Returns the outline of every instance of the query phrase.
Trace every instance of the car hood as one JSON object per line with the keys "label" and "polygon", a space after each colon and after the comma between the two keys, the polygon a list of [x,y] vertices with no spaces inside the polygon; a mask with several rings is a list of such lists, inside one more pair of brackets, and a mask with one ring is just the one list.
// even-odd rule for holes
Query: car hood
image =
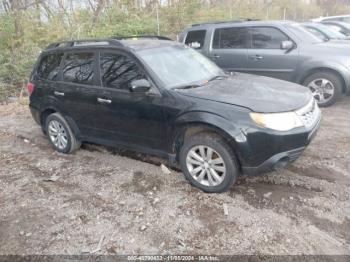
{"label": "car hood", "polygon": [[235,105],[244,107],[256,112],[271,113],[293,111],[299,109],[307,104],[310,100],[312,96],[311,92],[306,87],[289,82],[266,77],[252,75],[246,74],[237,73],[223,80],[215,80],[203,86],[189,89],[176,89],[179,93],[186,96]]}
{"label": "car hood", "polygon": [[316,44],[317,45],[322,48],[333,50],[336,50],[343,49],[348,51],[350,47],[350,41],[348,40],[331,40],[329,41]]}
{"label": "car hood", "polygon": [[345,44],[349,45],[350,43],[350,38],[346,38],[342,39],[331,39],[330,42],[326,42],[326,43],[335,44]]}

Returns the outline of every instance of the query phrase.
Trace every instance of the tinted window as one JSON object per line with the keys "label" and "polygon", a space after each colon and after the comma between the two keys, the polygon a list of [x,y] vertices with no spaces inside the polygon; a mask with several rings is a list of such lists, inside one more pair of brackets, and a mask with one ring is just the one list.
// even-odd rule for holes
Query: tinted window
{"label": "tinted window", "polygon": [[206,30],[199,30],[197,31],[191,31],[187,33],[187,38],[186,36],[185,44],[191,47],[196,49],[200,49],[203,47],[205,39],[206,34]]}
{"label": "tinted window", "polygon": [[246,29],[244,28],[235,27],[231,28],[226,28],[216,29],[214,35],[213,44],[213,48],[218,49],[226,49],[241,48],[245,48],[247,47],[246,42],[247,37],[246,36]]}
{"label": "tinted window", "polygon": [[41,78],[53,81],[58,80],[58,76],[60,64],[63,56],[63,54],[51,54],[43,57],[41,61],[37,71],[37,75]]}
{"label": "tinted window", "polygon": [[63,80],[67,82],[71,82],[75,83],[93,85],[93,69],[94,53],[68,53],[64,63],[63,72]]}
{"label": "tinted window", "polygon": [[279,30],[275,28],[267,27],[257,27],[255,28],[251,28],[252,38],[252,48],[259,49],[280,49],[282,41],[286,41],[290,39],[283,33]]}
{"label": "tinted window", "polygon": [[124,55],[116,54],[101,54],[100,58],[101,78],[103,87],[122,89],[129,90],[131,81],[140,79],[145,78],[143,73],[132,59]]}

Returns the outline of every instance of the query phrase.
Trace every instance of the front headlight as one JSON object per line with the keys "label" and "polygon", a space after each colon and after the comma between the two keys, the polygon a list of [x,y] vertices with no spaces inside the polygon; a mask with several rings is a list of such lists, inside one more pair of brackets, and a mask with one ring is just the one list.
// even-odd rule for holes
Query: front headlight
{"label": "front headlight", "polygon": [[299,127],[303,126],[303,124],[295,112],[288,112],[284,113],[269,113],[265,114],[259,113],[250,113],[250,116],[255,123],[259,126],[261,127],[268,128],[279,131],[286,131]]}

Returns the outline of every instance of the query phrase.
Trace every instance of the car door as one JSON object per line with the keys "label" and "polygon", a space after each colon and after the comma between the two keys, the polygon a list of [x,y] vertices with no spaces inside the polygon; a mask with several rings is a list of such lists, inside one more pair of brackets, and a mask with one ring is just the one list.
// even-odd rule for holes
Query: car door
{"label": "car door", "polygon": [[37,94],[38,103],[43,107],[42,110],[45,110],[48,105],[53,106],[60,110],[65,109],[60,106],[62,101],[61,97],[56,95],[58,90],[57,88],[59,84],[58,83],[60,80],[60,66],[62,62],[64,54],[63,52],[57,52],[53,53],[45,53],[40,57],[40,61],[34,74],[34,82]]}
{"label": "car door", "polygon": [[216,28],[213,33],[212,42],[209,52],[208,57],[212,60],[220,67],[227,71],[236,71],[245,72],[247,69],[247,51],[247,31],[245,27],[226,27],[224,28]]}
{"label": "car door", "polygon": [[132,56],[122,52],[110,51],[104,51],[100,53],[100,67],[101,87],[97,97],[98,106],[97,111],[99,116],[97,120],[99,126],[102,130],[106,139],[129,146],[135,147],[140,149],[145,148],[152,149],[156,151],[163,151],[165,144],[166,124],[165,124],[163,108],[163,100],[161,94],[157,88],[153,86],[150,91],[143,93],[135,93],[130,91],[130,87],[133,80],[146,79],[150,80],[145,72]]}
{"label": "car door", "polygon": [[279,29],[274,27],[264,27],[249,27],[249,33],[251,42],[250,47],[248,50],[248,72],[254,74],[277,78],[290,81],[293,79],[293,75],[297,67],[299,56],[299,51],[297,46],[290,50],[282,50],[281,47],[282,41],[291,41],[291,39],[283,32]]}
{"label": "car door", "polygon": [[55,96],[60,98],[65,111],[66,117],[71,118],[78,128],[80,132],[79,136],[88,137],[93,137],[101,135],[96,118],[96,108],[97,104],[96,99],[98,92],[100,88],[98,80],[96,77],[96,72],[98,53],[93,51],[80,51],[72,51],[66,52],[62,67],[61,77],[62,81],[59,82],[55,93]]}

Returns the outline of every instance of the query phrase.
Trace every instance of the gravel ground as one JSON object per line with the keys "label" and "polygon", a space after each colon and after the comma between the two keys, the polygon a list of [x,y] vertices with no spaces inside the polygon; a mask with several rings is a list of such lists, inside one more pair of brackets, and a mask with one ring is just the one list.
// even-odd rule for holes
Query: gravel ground
{"label": "gravel ground", "polygon": [[[179,172],[171,169],[171,174],[164,174],[159,165],[162,160],[128,152],[114,150],[99,146],[84,144],[82,149],[71,155],[66,155],[55,152],[31,117],[27,106],[16,103],[0,106],[0,254],[80,254],[85,251],[100,254],[220,254],[350,254],[350,123],[349,119],[350,97],[334,106],[323,110],[323,121],[318,135],[299,160],[285,170],[253,178],[241,178],[229,192],[222,194],[206,194],[190,186]],[[96,250],[101,239],[101,250]]]}

